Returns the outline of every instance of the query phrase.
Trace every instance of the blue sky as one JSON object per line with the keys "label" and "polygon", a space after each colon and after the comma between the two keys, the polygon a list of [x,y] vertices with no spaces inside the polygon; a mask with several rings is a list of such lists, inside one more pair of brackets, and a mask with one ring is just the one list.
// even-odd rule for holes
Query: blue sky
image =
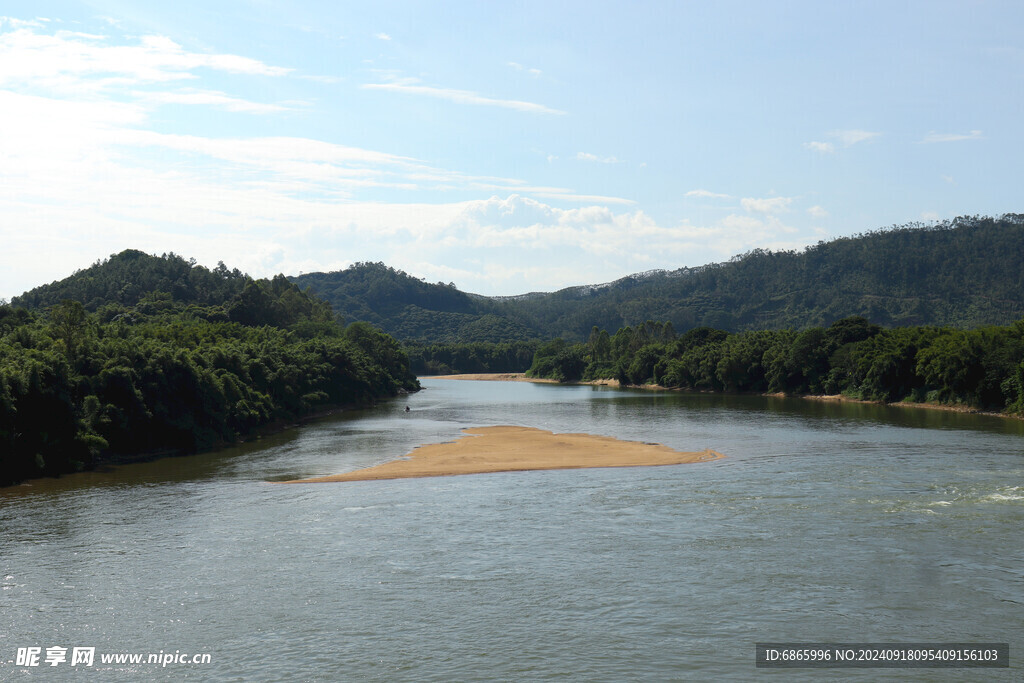
{"label": "blue sky", "polygon": [[257,276],[341,269],[357,261],[381,261],[430,281],[455,282],[461,289],[498,296],[608,281],[634,272],[718,262],[755,248],[790,249],[895,224],[1021,211],[1024,146],[1024,3],[1012,2],[473,2],[181,1],[101,0],[56,2],[7,0],[0,22],[0,297],[9,298],[127,248],[180,254],[212,267],[219,260]]}

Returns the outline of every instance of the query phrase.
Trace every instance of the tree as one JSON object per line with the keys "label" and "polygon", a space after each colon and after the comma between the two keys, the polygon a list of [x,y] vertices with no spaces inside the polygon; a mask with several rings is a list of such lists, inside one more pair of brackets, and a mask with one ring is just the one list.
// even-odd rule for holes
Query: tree
{"label": "tree", "polygon": [[88,316],[81,302],[69,300],[65,300],[58,305],[51,307],[49,312],[55,331],[55,335],[63,344],[64,351],[70,362],[74,363],[77,359],[79,347],[85,334]]}

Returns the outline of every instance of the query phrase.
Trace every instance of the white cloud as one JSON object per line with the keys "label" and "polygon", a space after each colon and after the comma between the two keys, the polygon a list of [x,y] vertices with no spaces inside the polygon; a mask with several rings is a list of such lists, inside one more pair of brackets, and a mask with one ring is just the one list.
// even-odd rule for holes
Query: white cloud
{"label": "white cloud", "polygon": [[820,206],[816,205],[807,209],[807,213],[814,218],[822,219],[828,217],[830,213]]}
{"label": "white cloud", "polygon": [[788,197],[775,197],[771,198],[745,198],[741,199],[741,205],[746,211],[755,213],[774,214],[787,211],[793,199]]}
{"label": "white cloud", "polygon": [[491,98],[482,96],[475,92],[453,89],[441,88],[392,82],[388,83],[364,84],[359,87],[366,89],[382,90],[416,95],[420,95],[448,100],[456,103],[497,107],[532,113],[563,115],[567,112],[550,108],[540,104],[523,101]]}
{"label": "white cloud", "polygon": [[262,114],[277,113],[290,110],[292,108],[277,104],[259,103],[233,97],[219,91],[184,89],[179,91],[155,92],[137,91],[133,93],[140,100],[156,104],[179,104],[211,106],[229,111]]}
{"label": "white cloud", "polygon": [[984,138],[981,130],[973,130],[966,134],[958,134],[954,133],[946,134],[931,132],[923,138],[920,142],[924,144],[962,141],[969,140],[979,140]]}
{"label": "white cloud", "polygon": [[[847,130],[833,130],[826,133],[826,136],[836,141],[843,147],[847,147],[879,137],[882,133],[853,129]],[[835,152],[835,145],[831,142],[813,141],[803,143],[803,147],[822,154],[830,154]]]}
{"label": "white cloud", "polygon": [[853,129],[855,130],[835,130],[827,133],[828,136],[838,140],[844,147],[848,147],[858,143],[873,139],[881,135],[881,133]]}
{"label": "white cloud", "polygon": [[598,163],[611,164],[623,163],[614,156],[608,157],[601,157],[594,154],[583,152],[578,152],[575,158],[579,160]]}
{"label": "white cloud", "polygon": [[931,221],[940,221],[940,216],[937,212],[933,211],[922,211],[921,216],[922,220]]}
{"label": "white cloud", "polygon": [[709,198],[729,199],[732,197],[726,194],[716,193],[703,189],[697,189],[686,192],[684,196],[688,197]]}
{"label": "white cloud", "polygon": [[392,40],[391,36],[386,33],[382,32],[378,32],[373,36],[376,38],[383,41],[390,41]]}
{"label": "white cloud", "polygon": [[[826,133],[826,136],[835,140],[843,147],[849,147],[856,144],[873,139],[881,135],[881,133],[854,129],[846,130],[833,130]],[[803,147],[822,154],[830,154],[835,152],[835,145],[831,142],[813,141],[803,143]]]}
{"label": "white cloud", "polygon": [[538,77],[542,75],[542,70],[534,68],[529,68],[525,67],[519,63],[510,61],[507,65],[518,71],[529,73],[531,76]]}
{"label": "white cloud", "polygon": [[228,54],[205,54],[188,51],[170,39],[162,36],[143,36],[133,45],[111,45],[106,37],[59,31],[50,35],[22,28],[17,30],[0,34],[0,85],[9,87],[16,86],[70,93],[101,92],[128,86],[198,78],[196,71],[205,68],[231,73],[267,76],[284,76],[292,69],[272,66],[251,58]]}
{"label": "white cloud", "polygon": [[808,149],[822,153],[834,153],[834,144],[827,142],[812,141],[803,144],[803,146]]}
{"label": "white cloud", "polygon": [[620,204],[627,205],[637,203],[633,200],[613,196],[597,195],[588,195],[569,192],[545,191],[533,191],[535,196],[566,201],[577,202],[588,202],[606,204]]}
{"label": "white cloud", "polygon": [[0,26],[8,25],[14,28],[37,27],[42,28],[49,19],[43,18],[38,18],[31,20],[25,20],[17,18],[4,16],[0,16]]}

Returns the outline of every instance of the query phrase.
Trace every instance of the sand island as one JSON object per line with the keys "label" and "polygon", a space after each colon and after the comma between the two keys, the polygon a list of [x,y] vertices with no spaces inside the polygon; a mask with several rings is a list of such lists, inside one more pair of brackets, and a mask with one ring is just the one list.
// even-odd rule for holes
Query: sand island
{"label": "sand island", "polygon": [[674,465],[710,461],[725,456],[710,449],[697,452],[676,451],[664,445],[620,440],[609,437],[584,434],[559,434],[539,429],[515,426],[492,426],[463,429],[464,436],[453,442],[425,445],[414,449],[406,458],[342,474],[288,481],[282,483],[312,483],[374,480],[533,470]]}

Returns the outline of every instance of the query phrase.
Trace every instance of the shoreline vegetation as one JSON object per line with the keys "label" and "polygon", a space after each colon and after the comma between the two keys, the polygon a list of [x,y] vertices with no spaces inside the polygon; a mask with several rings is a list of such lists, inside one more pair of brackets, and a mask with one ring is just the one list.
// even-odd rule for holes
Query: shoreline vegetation
{"label": "shoreline vegetation", "polygon": [[611,437],[586,434],[557,434],[546,430],[517,426],[492,426],[464,429],[462,437],[452,442],[419,446],[404,458],[347,473],[280,482],[288,484],[363,481],[522,471],[619,467],[662,466],[707,462],[726,457],[710,448],[697,452],[677,451],[661,444],[619,440]]}
{"label": "shoreline vegetation", "polygon": [[651,385],[697,392],[799,396],[827,396],[893,405],[938,406],[948,409],[1010,415],[1024,415],[1024,319],[1011,324],[967,330],[930,326],[883,328],[860,316],[849,316],[824,327],[733,332],[708,327],[696,328],[677,335],[671,323],[648,321],[640,325],[623,327],[612,335],[595,326],[586,342],[573,343],[559,338],[540,345],[525,376],[571,382],[616,378],[623,387]]}
{"label": "shoreline vegetation", "polygon": [[365,405],[420,388],[401,345],[389,335],[363,321],[344,325],[335,318],[329,305],[280,276],[258,281],[222,265],[212,271],[172,254],[158,257],[128,250],[73,276],[25,296],[40,307],[34,309],[0,303],[0,486],[91,469],[102,465],[207,451],[278,430],[326,411]]}
{"label": "shoreline vegetation", "polygon": [[[784,398],[795,398],[820,402],[857,403],[869,405],[881,405],[904,408],[916,408],[1024,420],[1024,414],[987,411],[963,405],[952,405],[929,402],[898,401],[891,402],[853,398],[840,394],[825,395],[819,394],[790,395],[783,392],[763,393],[755,395]],[[531,383],[594,386],[660,391],[686,391],[686,389],[675,387],[667,387],[655,384],[623,384],[613,378],[597,380],[584,380],[569,382],[562,382],[552,379],[530,377],[524,372],[517,373],[469,373],[446,375],[420,376],[419,379],[430,379],[468,381],[518,381]],[[729,393],[721,392],[705,391],[697,393]]]}

